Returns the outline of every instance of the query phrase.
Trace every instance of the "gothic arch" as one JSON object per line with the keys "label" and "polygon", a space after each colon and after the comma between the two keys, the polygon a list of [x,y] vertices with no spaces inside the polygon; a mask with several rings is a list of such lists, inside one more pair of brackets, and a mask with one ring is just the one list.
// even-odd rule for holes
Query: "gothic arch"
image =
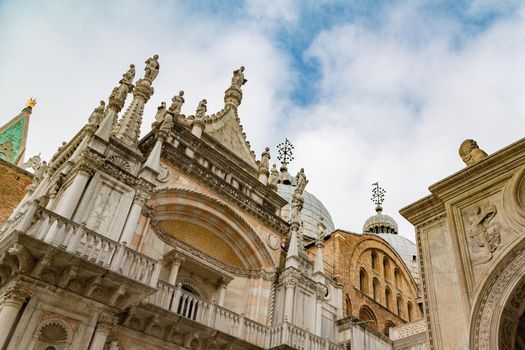
{"label": "gothic arch", "polygon": [[519,237],[520,241],[507,251],[502,257],[488,267],[487,271],[482,277],[483,283],[476,294],[474,304],[471,315],[469,349],[496,350],[513,349],[521,316],[525,313],[525,239]]}
{"label": "gothic arch", "polygon": [[201,228],[206,232],[213,233],[214,238],[220,240],[229,251],[235,261],[239,261],[238,268],[258,270],[257,269],[271,270],[275,263],[265,244],[248,222],[227,205],[220,201],[204,194],[189,190],[174,188],[165,188],[158,191],[149,203],[154,210],[154,218],[152,219],[153,229],[162,240],[169,244],[168,238],[170,238],[163,225],[167,223],[174,222]]}

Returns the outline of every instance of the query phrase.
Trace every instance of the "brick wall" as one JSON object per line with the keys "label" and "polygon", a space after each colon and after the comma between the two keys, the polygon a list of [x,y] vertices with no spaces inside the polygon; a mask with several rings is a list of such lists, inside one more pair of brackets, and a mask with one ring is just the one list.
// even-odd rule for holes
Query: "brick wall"
{"label": "brick wall", "polygon": [[[365,310],[372,313],[377,322],[366,325],[382,333],[387,333],[386,329],[390,326],[398,326],[409,321],[407,307],[409,301],[412,306],[412,321],[423,318],[417,304],[418,290],[401,258],[397,255],[389,244],[377,236],[368,234],[364,235],[352,234],[342,231],[335,231],[325,242],[323,252],[325,264],[325,272],[335,277],[343,286],[343,295],[344,317],[351,316],[361,319],[360,311]],[[368,278],[365,291],[360,291],[359,272],[363,268]],[[377,256],[376,268],[372,268],[372,250]],[[390,301],[387,306],[385,295],[386,288],[390,290]],[[373,293],[373,282],[375,278],[377,285],[377,295],[375,299]],[[383,261],[385,257],[388,262],[385,274]],[[310,245],[309,250],[312,256],[316,248]],[[398,296],[401,301],[399,311],[397,303]],[[397,282],[393,271],[397,271]]]}
{"label": "brick wall", "polygon": [[4,223],[23,197],[25,192],[25,188],[32,182],[32,175],[26,171],[5,161],[0,159],[0,225]]}

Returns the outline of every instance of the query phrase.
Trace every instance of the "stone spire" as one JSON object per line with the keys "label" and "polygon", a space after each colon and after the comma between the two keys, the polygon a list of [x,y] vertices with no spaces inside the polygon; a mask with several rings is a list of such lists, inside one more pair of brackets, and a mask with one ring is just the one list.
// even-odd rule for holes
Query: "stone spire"
{"label": "stone spire", "polygon": [[317,225],[317,235],[315,243],[316,249],[316,259],[315,263],[314,272],[324,273],[323,251],[325,234],[326,226],[324,223],[324,217],[321,216]]}
{"label": "stone spire", "polygon": [[107,107],[104,115],[95,134],[96,138],[92,143],[92,147],[103,153],[104,144],[100,144],[99,139],[104,143],[110,142],[109,141],[112,131],[116,126],[117,118],[118,114],[122,109],[125,103],[127,96],[133,89],[133,80],[135,76],[135,67],[132,63],[129,69],[123,74],[122,78],[119,82],[119,85],[112,90]]}
{"label": "stone spire", "polygon": [[29,121],[32,109],[36,104],[36,99],[30,98],[27,102],[25,108],[16,116],[6,124],[0,127],[0,158],[13,164],[20,166],[24,161],[24,153],[25,153],[27,137]]}
{"label": "stone spire", "polygon": [[155,55],[144,62],[146,63],[144,78],[137,81],[135,88],[133,90],[133,100],[122,118],[119,122],[114,133],[117,138],[133,148],[137,146],[144,109],[144,106],[153,94],[154,90],[151,84],[158,74],[160,66],[158,63],[158,55]]}
{"label": "stone spire", "polygon": [[288,252],[286,258],[286,267],[292,267],[299,268],[300,264],[300,254],[303,253],[303,244],[299,231],[301,227],[301,214],[304,204],[303,190],[308,182],[304,174],[304,170],[301,168],[302,172],[298,173],[297,178],[305,185],[296,186],[292,197],[291,206],[290,233],[290,238]]}

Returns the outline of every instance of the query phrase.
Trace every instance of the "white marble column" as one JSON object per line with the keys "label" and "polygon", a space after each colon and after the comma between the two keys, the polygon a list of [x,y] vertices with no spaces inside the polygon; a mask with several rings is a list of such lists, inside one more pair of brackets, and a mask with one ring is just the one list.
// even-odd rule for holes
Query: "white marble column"
{"label": "white marble column", "polygon": [[227,283],[223,282],[220,286],[218,291],[217,304],[220,306],[224,306],[224,301],[227,287]]}
{"label": "white marble column", "polygon": [[99,318],[88,350],[103,350],[109,334],[112,328],[116,323],[116,318],[110,315],[102,314]]}
{"label": "white marble column", "polygon": [[134,233],[135,233],[141,216],[145,201],[145,194],[137,193],[134,200],[121,236],[119,242],[125,242],[128,246],[132,246],[132,242]]}
{"label": "white marble column", "polygon": [[169,276],[168,281],[168,283],[174,286],[176,285],[177,276],[178,276],[179,269],[184,259],[179,257],[177,257],[173,259]]}
{"label": "white marble column", "polygon": [[315,334],[319,336],[321,336],[322,328],[322,295],[317,294],[319,295],[316,295],[316,311],[315,316],[316,314],[315,321]]}
{"label": "white marble column", "polygon": [[68,219],[70,219],[76,208],[83,192],[89,179],[91,175],[91,170],[84,168],[80,168],[74,176],[74,178],[71,183],[62,196],[56,206],[55,212],[60,215]]}
{"label": "white marble column", "polygon": [[284,320],[291,322],[293,321],[293,311],[294,297],[295,281],[286,281],[285,284],[285,292],[284,313]]}
{"label": "white marble column", "polygon": [[4,293],[0,311],[0,348],[5,348],[9,341],[8,337],[10,333],[18,314],[24,303],[27,300],[28,296],[27,294],[17,289],[11,289]]}

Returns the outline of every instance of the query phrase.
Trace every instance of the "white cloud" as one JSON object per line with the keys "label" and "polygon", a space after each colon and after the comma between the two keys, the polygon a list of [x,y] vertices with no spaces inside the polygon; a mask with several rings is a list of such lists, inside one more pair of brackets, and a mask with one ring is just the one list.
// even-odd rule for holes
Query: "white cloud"
{"label": "white cloud", "polygon": [[[413,239],[413,227],[398,214],[399,209],[428,194],[428,186],[464,167],[456,150],[465,138],[475,138],[482,148],[491,153],[522,137],[522,124],[525,108],[525,80],[522,75],[525,59],[525,24],[523,14],[497,23],[476,36],[468,37],[460,31],[462,26],[453,23],[443,28],[443,18],[432,18],[413,7],[394,8],[382,28],[371,28],[349,24],[320,33],[306,54],[319,60],[322,71],[320,86],[321,103],[304,109],[297,109],[296,114],[306,119],[296,124],[295,137],[300,154],[296,162],[306,168],[312,179],[310,189],[324,201],[333,216],[337,227],[359,231],[365,219],[373,213],[373,205],[370,201],[371,183],[379,180],[387,190],[384,212],[393,216],[400,225],[402,234]],[[462,45],[458,47],[453,44],[457,38],[462,38]],[[413,33],[414,38],[407,40],[407,33]]]}
{"label": "white cloud", "polygon": [[[463,167],[456,150],[463,139],[474,138],[489,154],[521,137],[524,111],[525,80],[521,75],[525,58],[525,24],[523,11],[496,21],[489,28],[473,36],[463,32],[462,24],[443,16],[436,16],[422,10],[416,2],[385,7],[383,20],[376,26],[348,23],[320,33],[305,53],[305,58],[319,61],[322,79],[310,83],[318,86],[319,102],[307,107],[294,106],[289,97],[300,73],[292,69],[290,53],[275,40],[278,26],[296,26],[303,11],[315,11],[318,4],[307,6],[295,1],[279,1],[268,7],[267,2],[249,1],[240,12],[242,19],[191,11],[185,2],[156,1],[72,2],[12,1],[0,3],[0,104],[3,121],[19,112],[30,94],[38,99],[31,122],[27,155],[40,153],[49,158],[63,139],[68,139],[83,125],[100,99],[106,99],[129,63],[135,63],[141,76],[144,59],[157,52],[160,56],[161,71],[154,84],[155,94],[147,106],[142,130],[146,132],[161,101],[167,101],[181,89],[185,90],[186,103],[182,113],[192,114],[201,98],[207,98],[210,112],[222,108],[223,93],[230,81],[232,70],[243,64],[249,81],[244,90],[244,101],[240,108],[241,119],[255,151],[259,154],[265,145],[274,146],[281,136],[289,136],[295,144],[296,156],[292,169],[304,167],[310,180],[308,189],[324,202],[333,215],[337,227],[359,232],[365,219],[374,212],[370,196],[371,183],[379,180],[387,190],[384,212],[395,217],[404,235],[413,238],[412,227],[396,213],[402,207],[426,195],[428,186]],[[470,15],[489,10],[492,2],[472,2]]]}
{"label": "white cloud", "polygon": [[0,104],[4,121],[15,115],[23,108],[24,101],[32,95],[39,101],[34,110],[29,132],[28,155],[41,152],[44,157],[50,157],[62,140],[70,139],[86,121],[100,99],[106,99],[131,62],[136,64],[138,77],[142,76],[145,59],[156,53],[160,55],[160,74],[154,83],[155,93],[146,107],[142,133],[148,130],[160,101],[168,101],[180,90],[185,90],[186,103],[182,113],[193,114],[199,100],[206,98],[209,102],[207,111],[211,113],[222,108],[224,92],[229,85],[233,69],[245,64],[248,83],[245,87],[245,97],[240,108],[243,124],[257,154],[261,151],[283,106],[279,96],[284,96],[289,88],[287,83],[292,77],[287,56],[259,29],[242,18],[232,23],[211,15],[191,13],[181,4],[169,2],[137,2],[131,1],[107,2],[11,1],[0,6]]}

